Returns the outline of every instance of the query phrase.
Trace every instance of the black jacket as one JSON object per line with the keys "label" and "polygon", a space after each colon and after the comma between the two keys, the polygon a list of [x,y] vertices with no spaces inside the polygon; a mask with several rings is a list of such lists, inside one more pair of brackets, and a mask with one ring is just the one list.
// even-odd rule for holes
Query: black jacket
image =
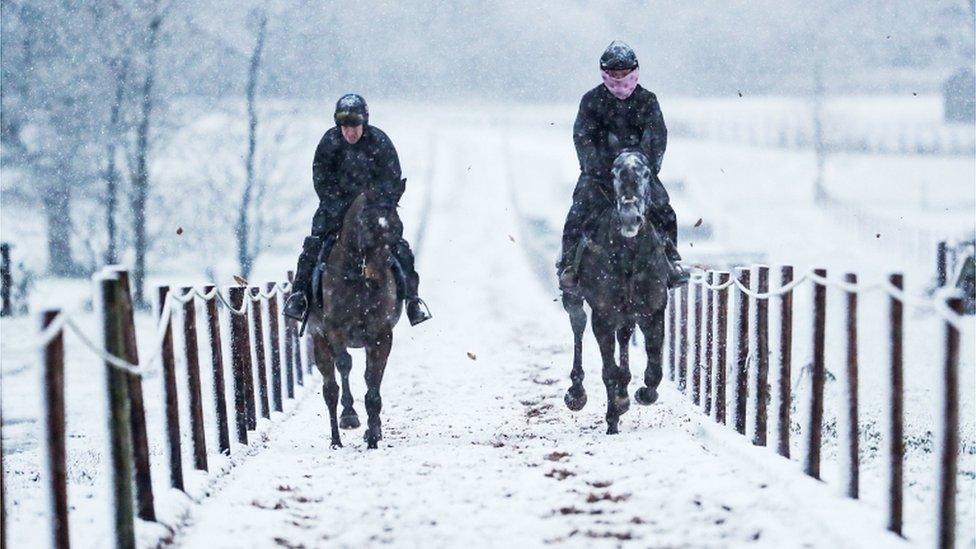
{"label": "black jacket", "polygon": [[317,236],[337,232],[341,227],[346,212],[358,195],[366,190],[370,191],[369,199],[398,202],[404,191],[398,155],[389,137],[377,127],[366,125],[361,139],[354,144],[349,144],[343,137],[339,127],[333,127],[324,134],[316,150],[312,167],[314,188],[319,198],[319,207],[313,220],[312,235]]}
{"label": "black jacket", "polygon": [[625,100],[616,99],[602,83],[583,96],[574,126],[574,141],[582,173],[603,180],[610,179],[610,169],[615,158],[625,148],[638,148],[648,156],[655,173],[659,173],[667,143],[667,129],[655,94],[638,85],[632,94]]}

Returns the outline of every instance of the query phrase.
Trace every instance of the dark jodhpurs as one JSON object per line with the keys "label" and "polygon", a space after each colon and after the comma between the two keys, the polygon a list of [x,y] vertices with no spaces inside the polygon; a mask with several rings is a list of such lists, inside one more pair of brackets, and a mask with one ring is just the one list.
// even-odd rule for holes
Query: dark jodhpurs
{"label": "dark jodhpurs", "polygon": [[[325,209],[319,208],[313,217],[312,230],[312,236],[306,237],[303,244],[303,249],[299,257],[293,286],[296,291],[303,292],[310,297],[312,274],[321,252],[321,262],[326,261],[333,246],[338,237],[338,232],[342,227],[329,223]],[[401,238],[391,249],[395,262],[394,269],[402,271],[404,286],[401,290],[406,298],[417,297],[419,288],[419,276],[415,269],[415,259],[412,251],[407,241]]]}

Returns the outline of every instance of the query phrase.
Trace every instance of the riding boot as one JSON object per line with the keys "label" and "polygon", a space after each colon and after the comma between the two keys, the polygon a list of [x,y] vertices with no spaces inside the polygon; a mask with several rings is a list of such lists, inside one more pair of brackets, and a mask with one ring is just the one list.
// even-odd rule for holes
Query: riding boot
{"label": "riding boot", "polygon": [[304,324],[307,317],[309,300],[311,296],[311,285],[312,275],[322,244],[322,238],[311,236],[305,239],[302,252],[299,257],[291,291],[283,308],[282,312],[283,316],[290,318]]}
{"label": "riding boot", "polygon": [[669,266],[667,283],[669,288],[674,288],[682,286],[688,283],[689,278],[689,274],[680,263],[681,257],[677,250],[676,245],[671,239],[665,239],[666,244],[665,248]]}
{"label": "riding boot", "polygon": [[433,317],[430,312],[425,302],[419,298],[419,276],[415,269],[414,257],[407,242],[402,239],[393,247],[392,262],[392,268],[398,284],[399,292],[405,301],[407,318],[413,327]]}
{"label": "riding boot", "polygon": [[563,248],[559,260],[556,264],[559,287],[560,291],[566,296],[578,296],[579,292],[579,287],[577,257],[577,251],[580,243],[576,242],[570,243],[564,242]]}

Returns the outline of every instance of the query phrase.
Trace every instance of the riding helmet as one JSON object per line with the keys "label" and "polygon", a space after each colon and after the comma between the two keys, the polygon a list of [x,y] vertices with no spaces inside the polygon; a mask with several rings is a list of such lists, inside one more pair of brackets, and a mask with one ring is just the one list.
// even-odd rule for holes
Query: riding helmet
{"label": "riding helmet", "polygon": [[336,105],[334,119],[337,126],[355,126],[368,124],[369,114],[367,103],[363,97],[357,94],[346,94],[339,99]]}
{"label": "riding helmet", "polygon": [[626,44],[620,41],[613,41],[607,48],[602,55],[600,61],[600,66],[601,70],[623,70],[634,69],[638,67],[638,63],[636,55],[632,48]]}

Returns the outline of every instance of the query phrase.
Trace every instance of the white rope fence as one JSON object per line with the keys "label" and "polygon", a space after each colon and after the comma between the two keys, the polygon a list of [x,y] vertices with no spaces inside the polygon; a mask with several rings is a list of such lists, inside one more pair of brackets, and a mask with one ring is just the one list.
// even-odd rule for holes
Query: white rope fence
{"label": "white rope fence", "polygon": [[[118,369],[137,376],[146,376],[157,373],[155,367],[160,359],[163,341],[170,326],[174,303],[186,304],[198,297],[205,301],[217,299],[229,313],[239,316],[247,315],[248,302],[244,301],[240,308],[234,308],[217,286],[205,293],[195,287],[184,293],[173,291],[168,292],[157,322],[156,328],[150,349],[151,356],[145,364],[134,364],[110,353],[90,339],[75,320],[79,311],[59,311],[57,315],[41,332],[35,340],[5,348],[5,351],[20,354],[40,351],[66,329],[70,330],[84,346],[107,363]],[[291,284],[286,282],[276,282],[269,291],[245,292],[252,302],[272,299],[279,295],[284,296],[291,290]],[[9,369],[4,375],[14,375]],[[25,369],[17,369],[17,373],[21,373]]]}
{"label": "white rope fence", "polygon": [[932,299],[925,299],[910,295],[887,281],[868,284],[855,284],[823,277],[811,270],[796,277],[787,284],[765,292],[757,292],[744,285],[734,276],[722,284],[712,284],[708,282],[705,269],[697,268],[697,272],[690,277],[689,283],[699,285],[706,289],[717,291],[723,291],[734,285],[744,294],[758,300],[764,300],[784,295],[808,280],[824,286],[838,289],[850,293],[864,294],[880,290],[905,304],[919,309],[932,311],[943,320],[957,329],[962,329],[965,317],[951,310],[947,303],[948,299],[960,295],[956,288],[941,288],[936,291]]}

